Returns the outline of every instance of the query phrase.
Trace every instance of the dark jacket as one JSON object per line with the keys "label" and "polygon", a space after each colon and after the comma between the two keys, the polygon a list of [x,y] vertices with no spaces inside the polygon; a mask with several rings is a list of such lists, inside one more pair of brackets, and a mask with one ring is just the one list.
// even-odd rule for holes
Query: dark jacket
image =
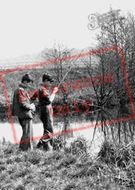
{"label": "dark jacket", "polygon": [[32,119],[33,117],[31,109],[31,104],[29,95],[26,89],[26,86],[25,85],[21,83],[17,89],[15,90],[13,98],[12,107],[12,114],[13,116],[17,116],[22,119],[24,118],[28,119]]}
{"label": "dark jacket", "polygon": [[51,104],[50,98],[50,94],[46,87],[42,84],[41,84],[40,88],[37,90],[35,92],[31,98],[31,100],[34,100],[38,98],[39,99],[39,103],[40,109],[42,106],[46,106]]}

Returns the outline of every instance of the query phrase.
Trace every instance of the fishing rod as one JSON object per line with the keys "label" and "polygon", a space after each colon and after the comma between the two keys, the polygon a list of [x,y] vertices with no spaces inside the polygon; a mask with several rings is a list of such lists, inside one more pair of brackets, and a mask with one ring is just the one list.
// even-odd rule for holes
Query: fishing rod
{"label": "fishing rod", "polygon": [[57,87],[59,88],[60,86],[63,82],[73,67],[75,62],[76,62],[76,61],[81,55],[83,51],[83,49],[74,61],[73,61],[71,66],[64,76],[60,82]]}
{"label": "fishing rod", "polygon": [[[69,73],[73,67],[75,62],[76,62],[76,61],[81,55],[83,51],[84,50],[82,50],[74,61],[73,61],[71,66],[62,79],[59,83],[57,87],[59,88]],[[28,88],[32,90],[36,89],[36,87],[34,87],[31,85],[29,85]]]}

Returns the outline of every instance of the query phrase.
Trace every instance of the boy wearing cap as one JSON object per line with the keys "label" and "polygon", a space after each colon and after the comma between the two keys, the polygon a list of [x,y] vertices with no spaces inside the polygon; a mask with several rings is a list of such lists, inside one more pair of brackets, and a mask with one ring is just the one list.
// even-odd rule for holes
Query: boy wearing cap
{"label": "boy wearing cap", "polygon": [[32,124],[33,114],[35,110],[35,108],[34,104],[31,104],[30,97],[27,91],[28,88],[30,83],[32,82],[33,84],[33,81],[30,75],[29,74],[25,74],[22,78],[21,83],[17,89],[15,90],[13,98],[12,108],[12,112],[13,116],[17,116],[23,132],[20,143],[20,149],[23,150],[33,149],[32,141],[33,135],[32,128]]}
{"label": "boy wearing cap", "polygon": [[43,137],[42,137],[37,145],[38,148],[42,146],[43,146],[44,149],[47,150],[49,149],[49,145],[51,145],[50,149],[53,145],[53,140],[52,136],[53,132],[53,112],[52,103],[58,90],[58,88],[56,87],[54,88],[52,93],[50,95],[49,89],[53,80],[49,74],[44,74],[42,77],[42,83],[40,84],[40,88],[35,92],[31,99],[34,100],[35,100],[37,97],[39,101],[40,113],[40,118],[43,124],[44,131],[43,132]]}

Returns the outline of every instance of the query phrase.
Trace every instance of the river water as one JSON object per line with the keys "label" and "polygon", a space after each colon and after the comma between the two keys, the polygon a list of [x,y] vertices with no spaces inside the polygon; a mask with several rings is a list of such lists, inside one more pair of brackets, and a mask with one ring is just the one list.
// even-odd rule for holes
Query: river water
{"label": "river water", "polygon": [[[93,137],[94,127],[95,122],[71,122],[70,125],[71,129],[73,129],[73,137],[70,137],[68,140],[69,145],[72,141],[73,141],[78,137],[82,137],[86,139],[87,141],[87,145],[89,146],[91,145],[91,141]],[[10,123],[6,122],[7,123],[1,123],[0,126],[0,141],[3,141],[3,138],[7,141],[14,143],[14,133],[16,136],[18,142],[20,139],[22,134],[22,130],[20,125],[18,123],[14,123],[14,126],[15,132],[13,132],[13,127]],[[98,152],[100,148],[103,141],[103,137],[99,131],[97,129],[94,140],[90,149],[88,150],[93,154],[94,154]],[[42,123],[36,123],[38,124],[33,124],[33,131],[34,137],[39,137],[39,139],[42,135],[43,131]],[[60,123],[55,124],[54,127],[54,134],[58,133],[61,131],[63,124],[63,123],[58,122]]]}

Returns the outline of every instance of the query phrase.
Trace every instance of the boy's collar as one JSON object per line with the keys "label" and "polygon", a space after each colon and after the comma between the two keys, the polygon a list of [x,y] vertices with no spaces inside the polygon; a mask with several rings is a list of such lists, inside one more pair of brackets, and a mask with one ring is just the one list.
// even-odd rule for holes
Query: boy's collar
{"label": "boy's collar", "polygon": [[28,87],[23,83],[21,83],[20,82],[19,87],[26,88]]}
{"label": "boy's collar", "polygon": [[47,87],[49,86],[43,83],[39,84],[45,88],[49,88]]}

